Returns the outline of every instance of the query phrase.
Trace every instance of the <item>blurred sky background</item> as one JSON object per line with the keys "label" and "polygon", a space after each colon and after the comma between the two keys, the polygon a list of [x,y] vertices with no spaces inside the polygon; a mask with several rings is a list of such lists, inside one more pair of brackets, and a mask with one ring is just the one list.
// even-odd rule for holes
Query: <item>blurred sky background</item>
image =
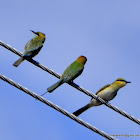
{"label": "blurred sky background", "polygon": [[[66,67],[74,61],[82,54],[88,58],[83,74],[74,81],[76,83],[94,93],[95,93],[103,86],[111,83],[120,77],[132,82],[120,90],[114,100],[109,102],[139,119],[140,117],[140,69],[140,0],[119,0],[115,1],[109,0],[41,0],[38,1],[34,0],[5,0],[1,2],[0,14],[1,12],[0,25],[0,40],[8,44],[22,52],[26,43],[35,36],[28,30],[40,31],[46,34],[46,41],[42,50],[34,59],[44,65],[58,73],[62,74]],[[43,139],[50,140],[98,140],[106,139],[89,130],[46,105],[38,101],[28,95],[5,82],[0,79],[0,94],[1,92],[0,105],[1,114],[0,117],[0,140],[39,140]],[[58,79],[46,72],[26,61],[16,68],[11,65],[20,57],[0,46],[0,60],[1,68],[0,73],[10,78],[40,95],[45,92],[47,88],[58,80]],[[133,122],[103,105],[98,107],[93,107],[78,117],[109,134],[123,134],[140,135],[140,129],[139,125]],[[66,84],[64,84],[51,94],[47,94],[43,97],[72,113],[89,102],[91,98],[79,91]],[[115,137],[121,140],[130,139],[140,139],[140,137],[133,137],[129,138],[121,137]]]}

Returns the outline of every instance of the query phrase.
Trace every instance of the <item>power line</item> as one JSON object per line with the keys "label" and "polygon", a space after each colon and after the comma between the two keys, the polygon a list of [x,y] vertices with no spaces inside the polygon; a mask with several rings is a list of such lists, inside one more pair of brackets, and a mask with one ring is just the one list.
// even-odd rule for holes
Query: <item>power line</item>
{"label": "power line", "polygon": [[80,124],[95,132],[96,133],[97,133],[102,136],[110,140],[117,140],[106,133],[100,130],[95,127],[94,127],[88,123],[78,118],[72,114],[56,105],[49,101],[44,98],[45,97],[40,96],[37,94],[33,92],[19,84],[10,79],[5,76],[1,74],[0,75],[0,79],[1,79],[6,82],[17,88],[33,97],[39,100],[45,104],[53,108],[61,113],[75,121]]}
{"label": "power line", "polygon": [[[68,84],[82,92],[88,95],[104,104],[115,111],[127,118],[136,123],[140,125],[140,120],[135,118],[136,117],[134,117],[130,115],[124,111],[121,110],[115,106],[111,105],[110,103],[105,101],[99,97],[98,97],[94,94],[80,86],[73,82],[69,82]],[[58,78],[60,79],[60,75],[52,70],[48,68],[36,61],[32,59],[30,60],[26,60],[28,61],[40,68],[45,71],[46,71],[52,75],[53,75]],[[22,53],[17,50],[14,48],[13,48],[9,45],[5,43],[0,40],[0,45],[16,54],[20,56],[21,58],[22,54]]]}

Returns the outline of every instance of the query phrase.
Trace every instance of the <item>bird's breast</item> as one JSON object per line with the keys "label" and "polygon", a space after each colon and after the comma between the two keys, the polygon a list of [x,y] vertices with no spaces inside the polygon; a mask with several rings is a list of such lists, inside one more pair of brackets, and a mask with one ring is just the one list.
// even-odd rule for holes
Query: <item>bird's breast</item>
{"label": "bird's breast", "polygon": [[109,101],[113,99],[117,94],[117,91],[113,89],[109,88],[104,89],[103,91],[99,92],[97,96],[98,96],[103,99],[107,101]]}

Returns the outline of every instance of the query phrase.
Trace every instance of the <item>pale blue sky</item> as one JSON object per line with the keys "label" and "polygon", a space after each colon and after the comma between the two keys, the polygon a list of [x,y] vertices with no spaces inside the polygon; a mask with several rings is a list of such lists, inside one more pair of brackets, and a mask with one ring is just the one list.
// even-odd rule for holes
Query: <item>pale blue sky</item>
{"label": "pale blue sky", "polygon": [[[94,93],[95,93],[103,86],[111,83],[120,77],[124,78],[133,83],[128,85],[119,91],[117,97],[113,100],[110,103],[116,106],[137,118],[140,118],[139,107],[139,101],[140,95],[139,91],[140,75],[140,48],[139,50],[140,42],[140,0],[120,0],[116,1],[108,0],[107,1],[101,0],[44,0],[37,1],[33,0],[14,0],[10,1],[6,0],[1,2],[0,40],[1,40],[22,52],[26,43],[34,36],[29,30],[39,31],[46,34],[46,41],[39,55],[34,58],[42,64],[60,74],[62,74],[66,67],[74,61],[81,55],[86,56],[88,60],[82,75],[75,80],[76,83]],[[0,80],[1,88],[0,108],[1,112],[0,119],[0,139],[5,140],[37,140],[41,139],[58,140],[86,140],[84,139],[92,140],[94,139],[99,140],[105,139],[104,138],[80,125],[51,108],[36,100],[19,90]],[[41,95],[46,89],[48,87],[58,80],[57,78],[45,72],[26,61],[21,64],[17,69],[11,65],[20,57],[0,46],[0,60],[1,68],[0,73],[5,75],[18,83]],[[103,105],[102,106],[91,108],[80,116],[79,117],[87,122],[109,134],[140,134],[140,129],[138,125],[110,109]],[[66,84],[64,84],[52,93],[45,95],[45,98],[49,100],[70,112],[73,112],[86,104],[90,101],[90,97],[86,95]],[[129,139],[123,137],[118,137],[118,139],[122,140]],[[137,136],[136,140],[140,138]]]}

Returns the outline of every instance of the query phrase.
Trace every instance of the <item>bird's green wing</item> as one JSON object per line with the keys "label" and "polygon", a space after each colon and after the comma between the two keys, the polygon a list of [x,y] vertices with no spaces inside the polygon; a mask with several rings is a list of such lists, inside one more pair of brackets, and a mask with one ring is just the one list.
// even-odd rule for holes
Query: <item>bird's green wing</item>
{"label": "bird's green wing", "polygon": [[33,39],[32,39],[28,41],[25,46],[23,54],[24,53],[25,54],[29,51],[31,51],[29,49],[32,43],[33,43]]}
{"label": "bird's green wing", "polygon": [[31,57],[31,58],[38,54],[41,49],[43,46],[41,42],[37,41],[36,41],[33,39],[31,39],[26,45],[24,49],[23,56],[26,57]]}
{"label": "bird's green wing", "polygon": [[66,69],[62,75],[61,79],[62,79],[66,82],[68,82],[75,79],[76,78],[82,73],[84,66],[79,63],[76,61],[74,62]]}
{"label": "bird's green wing", "polygon": [[96,95],[101,91],[110,86],[110,84],[106,85],[99,90],[96,94]]}
{"label": "bird's green wing", "polygon": [[26,45],[24,49],[24,54],[28,53],[29,52],[35,51],[36,50],[44,44],[42,42],[37,40],[33,38],[34,39],[29,40]]}

